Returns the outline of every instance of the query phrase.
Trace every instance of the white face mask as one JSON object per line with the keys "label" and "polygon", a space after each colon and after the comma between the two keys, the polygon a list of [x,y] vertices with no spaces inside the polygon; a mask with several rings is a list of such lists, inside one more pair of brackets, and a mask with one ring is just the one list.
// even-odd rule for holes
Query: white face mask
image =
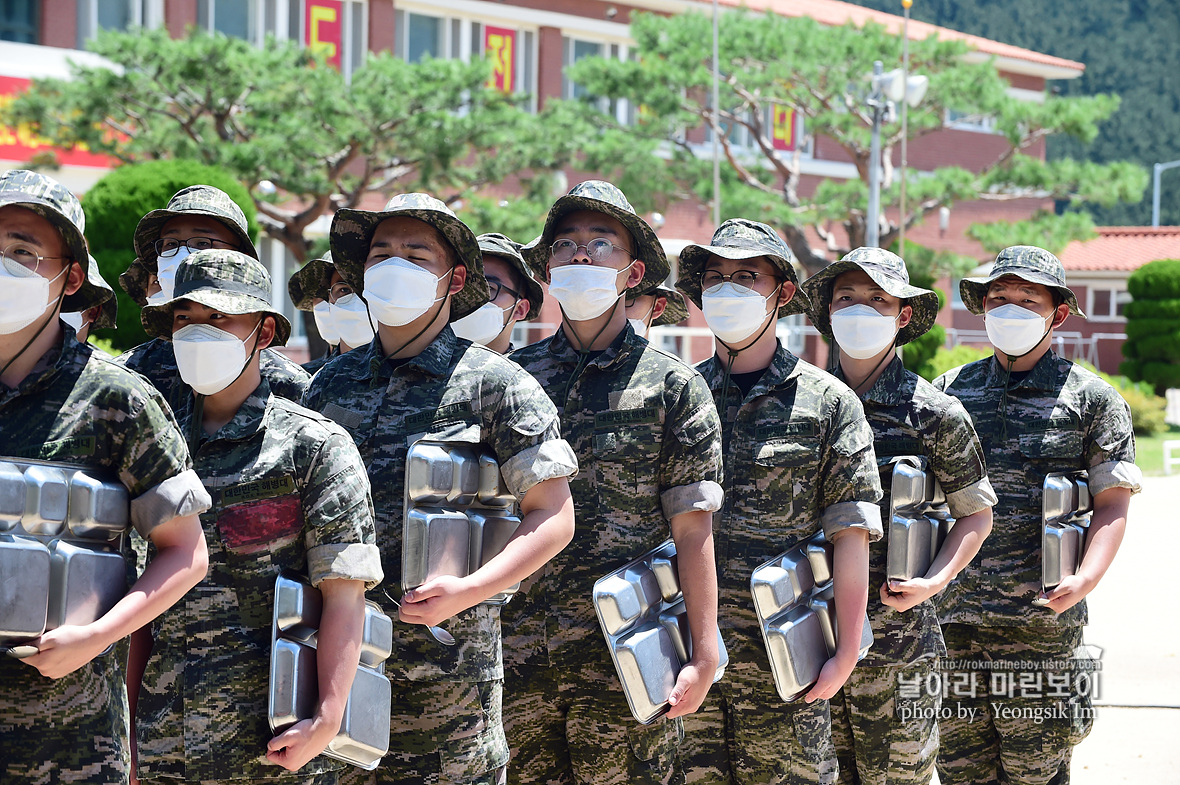
{"label": "white face mask", "polygon": [[870,306],[863,304],[857,304],[830,313],[830,319],[834,337],[842,352],[855,359],[868,359],[874,357],[892,343],[899,330],[897,322],[901,315],[891,317],[881,314]]}
{"label": "white face mask", "polygon": [[147,298],[150,305],[157,305],[173,299],[176,272],[181,262],[192,254],[191,250],[186,245],[161,255],[157,258],[157,279],[162,291]]}
{"label": "white face mask", "polygon": [[50,305],[50,284],[67,272],[68,266],[52,279],[47,279],[7,257],[0,257],[0,335],[6,335],[15,333],[30,325],[40,317]]}
{"label": "white face mask", "polygon": [[332,318],[331,309],[330,305],[326,300],[315,304],[313,308],[313,316],[318,331],[322,339],[327,343],[331,345],[337,345],[341,338]]}
{"label": "white face mask", "polygon": [[367,305],[354,292],[340,298],[330,306],[331,320],[339,336],[339,340],[351,348],[367,345],[373,339],[374,331]]}
{"label": "white face mask", "polygon": [[641,319],[628,318],[628,321],[631,325],[634,332],[640,337],[646,338],[648,327],[645,321]]}
{"label": "white face mask", "polygon": [[778,289],[770,295],[764,297],[752,289],[729,282],[724,282],[714,286],[702,293],[702,310],[707,324],[712,332],[725,343],[735,343],[748,337],[761,327],[769,315],[765,308],[765,303],[772,297],[777,297]]}
{"label": "white face mask", "polygon": [[75,333],[80,332],[84,323],[82,314],[78,312],[71,312],[69,313],[63,312],[59,314],[59,318],[74,329]]}
{"label": "white face mask", "polygon": [[988,337],[993,346],[1008,356],[1015,358],[1026,354],[1038,345],[1050,329],[1051,321],[1054,314],[1044,317],[1029,309],[1010,303],[997,307],[985,313],[985,326]]}
{"label": "white face mask", "polygon": [[617,288],[617,277],[631,269],[631,264],[619,271],[613,268],[581,264],[569,264],[551,269],[550,276],[549,292],[558,301],[566,315],[573,321],[586,321],[600,316],[613,306],[622,295]]}
{"label": "white face mask", "polygon": [[252,338],[258,327],[243,341],[230,333],[207,324],[190,324],[176,331],[171,337],[181,379],[199,394],[212,395],[222,391],[241,375],[248,360],[246,344]]}
{"label": "white face mask", "polygon": [[506,329],[505,312],[515,308],[515,303],[508,308],[503,309],[490,302],[485,304],[475,311],[462,318],[451,323],[452,329],[458,337],[483,345],[487,345],[496,339]]}
{"label": "white face mask", "polygon": [[435,297],[438,281],[447,276],[437,277],[420,266],[400,257],[390,257],[365,270],[363,298],[368,302],[370,311],[379,323],[395,327],[406,325],[427,312],[433,305],[446,297]]}

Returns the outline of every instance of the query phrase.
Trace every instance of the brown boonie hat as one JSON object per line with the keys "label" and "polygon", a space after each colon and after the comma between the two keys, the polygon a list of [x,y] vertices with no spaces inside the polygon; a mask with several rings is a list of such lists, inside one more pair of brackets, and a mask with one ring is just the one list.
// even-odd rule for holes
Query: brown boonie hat
{"label": "brown boonie hat", "polygon": [[489,255],[502,258],[510,265],[522,282],[525,291],[518,293],[529,300],[530,309],[522,321],[532,321],[539,316],[543,302],[544,294],[542,287],[534,278],[532,273],[526,264],[521,251],[522,246],[504,235],[497,233],[486,233],[478,236],[477,240],[480,250],[485,257]]}
{"label": "brown boonie hat", "polygon": [[394,196],[380,212],[341,208],[334,216],[330,233],[332,254],[338,271],[355,291],[363,293],[365,264],[376,227],[384,220],[397,216],[409,217],[423,222],[438,230],[455,252],[457,262],[467,268],[465,287],[451,297],[450,321],[454,321],[474,311],[488,301],[489,294],[482,266],[482,256],[475,235],[441,200],[424,193],[411,193]]}
{"label": "brown boonie hat", "polygon": [[934,324],[938,310],[938,296],[934,291],[910,285],[908,270],[902,258],[885,249],[870,247],[861,247],[850,252],[811,277],[802,285],[811,302],[809,317],[818,331],[829,339],[833,337],[829,310],[832,300],[834,282],[840,274],[853,270],[862,270],[885,292],[904,301],[903,305],[910,305],[913,313],[910,322],[897,333],[896,345],[903,345],[926,333]]}
{"label": "brown boonie hat", "polygon": [[86,275],[83,283],[78,291],[63,298],[61,311],[66,312],[80,312],[106,301],[102,287],[90,280],[89,254],[85,237],[85,216],[79,200],[64,186],[52,178],[37,172],[13,168],[0,175],[0,207],[12,205],[27,209],[47,220],[59,232],[72,259],[81,266]]}
{"label": "brown boonie hat", "polygon": [[206,249],[195,253],[183,260],[177,268],[173,299],[161,304],[144,306],[141,313],[141,322],[149,335],[170,341],[173,329],[173,312],[175,304],[181,300],[188,300],[230,315],[262,313],[275,317],[276,333],[272,346],[285,345],[290,335],[291,324],[271,303],[271,282],[269,274],[261,262],[241,252],[222,249]]}
{"label": "brown boonie hat", "polygon": [[740,260],[766,256],[796,288],[796,293],[788,303],[778,309],[778,318],[807,311],[810,305],[809,298],[799,285],[793,253],[774,229],[764,223],[740,218],[726,220],[715,232],[708,246],[688,244],[680,253],[680,274],[675,286],[697,306],[701,308],[701,291],[700,276],[710,255],[716,255],[725,259]]}
{"label": "brown boonie hat", "polygon": [[318,258],[310,261],[293,273],[288,282],[288,291],[291,301],[299,311],[312,311],[316,300],[329,300],[332,275],[335,269],[331,252],[327,251]]}
{"label": "brown boonie hat", "polygon": [[524,258],[539,279],[545,279],[552,245],[556,235],[556,224],[564,215],[581,210],[603,213],[612,216],[628,229],[636,246],[631,257],[643,261],[645,266],[644,278],[636,288],[648,288],[662,284],[668,276],[670,269],[663,247],[654,231],[637,213],[621,191],[613,184],[600,180],[589,180],[574,186],[567,195],[559,198],[550,209],[541,237],[529,244],[529,249]]}
{"label": "brown boonie hat", "polygon": [[1075,294],[1065,284],[1065,273],[1063,265],[1057,257],[1048,251],[1034,246],[1012,246],[1002,250],[997,256],[989,276],[960,279],[960,291],[962,302],[972,314],[980,315],[984,313],[983,302],[991,283],[1004,276],[1014,276],[1029,282],[1043,285],[1058,292],[1069,306],[1070,313],[1086,319],[1085,315],[1079,308]]}

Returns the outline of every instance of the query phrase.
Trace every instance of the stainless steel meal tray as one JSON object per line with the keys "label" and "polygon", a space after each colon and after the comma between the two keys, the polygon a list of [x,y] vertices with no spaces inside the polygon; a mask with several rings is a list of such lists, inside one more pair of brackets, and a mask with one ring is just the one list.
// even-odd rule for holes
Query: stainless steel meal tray
{"label": "stainless steel meal tray", "polygon": [[[836,625],[833,583],[833,552],[822,531],[758,567],[751,573],[751,594],[766,646],[772,674],[779,696],[787,702],[797,699],[816,681],[825,662],[835,654],[839,631]],[[863,658],[874,641],[867,613],[860,631],[859,658]]]}
{"label": "stainless steel meal tray", "polygon": [[[286,576],[276,578],[268,702],[268,720],[271,730],[277,733],[300,720],[312,717],[318,704],[318,675],[316,665],[316,647],[322,609],[322,595],[316,588]],[[392,653],[393,622],[373,603],[366,603],[359,664],[338,734],[329,744],[324,754],[367,770],[374,769],[388,750],[391,708],[391,686],[384,674],[384,662]]]}
{"label": "stainless steel meal tray", "polygon": [[[515,508],[516,498],[508,491],[495,457],[477,445],[418,441],[412,443],[407,454],[403,530],[402,587],[406,592],[439,575],[466,576],[477,570],[502,551],[521,522]],[[519,584],[489,599],[485,604],[502,605],[519,589]]]}
{"label": "stainless steel meal tray", "polygon": [[126,488],[119,483],[102,479],[90,468],[35,460],[0,457],[0,532],[107,542],[117,540],[129,527],[129,498]]}
{"label": "stainless steel meal tray", "polygon": [[107,613],[127,593],[127,569],[123,554],[79,541],[54,540],[50,545],[51,554],[48,605],[46,628],[51,629],[66,625],[83,625],[92,623]]}
{"label": "stainless steel meal tray", "polygon": [[1043,485],[1042,512],[1042,588],[1046,591],[1053,589],[1066,577],[1076,574],[1084,554],[1087,531],[1093,507],[1086,472],[1070,473],[1052,473],[1046,476]]}
{"label": "stainless steel meal tray", "polygon": [[49,599],[51,553],[45,544],[29,537],[0,534],[0,645],[11,645],[35,639],[45,632]]}
{"label": "stainless steel meal tray", "polygon": [[882,469],[883,473],[889,473],[890,503],[886,544],[886,576],[888,580],[907,580],[925,575],[934,561],[954,520],[950,516],[942,489],[930,468],[928,459],[923,456],[900,456],[890,460]]}
{"label": "stainless steel meal tray", "polygon": [[[593,600],[598,618],[633,716],[642,724],[649,724],[669,710],[668,700],[681,668],[692,658],[691,635],[680,583],[674,541],[668,540],[653,550],[596,581],[593,590]],[[728,663],[728,653],[718,632],[720,661],[713,680],[720,680]]]}

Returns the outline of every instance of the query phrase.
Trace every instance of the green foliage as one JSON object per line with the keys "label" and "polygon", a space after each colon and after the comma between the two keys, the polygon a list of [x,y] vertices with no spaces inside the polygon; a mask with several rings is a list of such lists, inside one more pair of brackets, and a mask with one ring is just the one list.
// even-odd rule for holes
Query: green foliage
{"label": "green foliage", "polygon": [[992,353],[986,350],[960,344],[949,349],[939,348],[928,363],[922,374],[925,379],[932,380],[952,369],[985,358]]}
{"label": "green foliage", "polygon": [[1144,265],[1130,275],[1127,282],[1129,292],[1135,300],[1155,301],[1180,299],[1180,259],[1154,261]]}
{"label": "green foliage", "polygon": [[[1086,63],[1080,78],[1060,82],[1055,86],[1065,98],[1117,91],[1122,99],[1120,110],[1094,127],[1098,134],[1074,139],[1058,136],[1048,138],[1048,157],[1053,160],[1069,156],[1101,163],[1126,160],[1148,168],[1152,163],[1180,159],[1180,83],[1174,77],[1180,70],[1180,5],[1173,0],[1140,0],[1114,3],[1101,0],[1073,0],[1067,3],[1031,3],[1026,0],[922,0],[911,9],[915,18],[967,33]],[[1128,200],[1110,206],[1092,202],[1084,207],[1098,225],[1148,225],[1151,214],[1151,200]],[[1164,172],[1161,193],[1161,222],[1165,225],[1180,225],[1180,172]],[[857,4],[901,15],[898,0],[852,0]]]}
{"label": "green foliage", "polygon": [[1084,241],[1096,236],[1093,221],[1087,213],[1069,212],[1059,216],[1047,211],[1038,211],[1032,218],[1022,221],[1012,222],[998,221],[972,224],[966,233],[980,243],[989,254],[996,254],[1004,248],[1014,245],[1032,245],[1046,249],[1055,254],[1060,254],[1072,240]]}
{"label": "green foliage", "polygon": [[[910,276],[910,282],[915,286],[934,290],[938,298],[939,311],[946,305],[946,293],[933,285],[938,278],[962,273],[974,266],[974,261],[949,252],[935,250],[913,243],[906,243],[906,266]],[[907,344],[902,351],[903,361],[906,368],[928,379],[934,378],[932,361],[937,352],[944,346],[946,338],[945,328],[935,323],[927,332]]]}
{"label": "green foliage", "polygon": [[226,192],[244,211],[252,238],[258,235],[255,205],[246,188],[232,175],[221,169],[186,160],[158,160],[118,167],[104,177],[85,193],[82,202],[87,219],[87,238],[91,252],[98,262],[103,278],[115,289],[118,299],[117,330],[95,330],[95,336],[109,340],[116,351],[124,351],[148,339],[140,322],[140,308],[121,288],[117,278],[135,258],[132,241],[135,228],[142,217],[151,210],[164,208],[171,197],[182,188],[197,184],[212,185]]}
{"label": "green foliage", "polygon": [[1127,338],[1123,345],[1123,354],[1126,359],[1120,366],[1120,371],[1132,379],[1149,382],[1158,394],[1170,387],[1180,387],[1180,260],[1156,260],[1142,266],[1128,277],[1128,289],[1134,299],[1125,311],[1127,319],[1125,330]]}
{"label": "green foliage", "polygon": [[1130,408],[1135,434],[1150,436],[1161,432],[1167,427],[1165,421],[1166,399],[1155,394],[1150,383],[1134,382],[1126,376],[1114,376],[1099,371],[1090,363],[1083,361],[1075,361],[1077,365],[1096,373],[1119,392]]}
{"label": "green foliage", "polygon": [[[812,272],[824,266],[824,259],[812,252],[805,229],[809,224],[824,238],[832,222],[843,224],[853,248],[863,244],[872,117],[865,103],[874,60],[882,60],[887,70],[900,65],[902,41],[880,24],[824,26],[811,19],[735,11],[724,13],[720,23],[721,100],[716,112],[711,105],[711,19],[703,14],[634,15],[631,26],[640,57],[623,62],[606,58],[585,58],[569,69],[569,76],[595,96],[626,99],[639,108],[635,124],[616,129],[637,144],[658,140],[677,181],[700,199],[711,200],[711,166],[686,142],[685,130],[718,125],[723,154],[723,218],[737,214],[766,221],[781,229],[801,262]],[[943,127],[949,111],[989,117],[1010,147],[979,173],[949,166],[906,180],[911,221],[941,206],[986,194],[990,200],[1046,195],[1078,202],[1140,199],[1147,180],[1141,168],[1120,163],[1103,165],[1067,160],[1044,162],[1023,153],[1046,135],[1065,134],[1089,141],[1118,105],[1117,97],[1102,95],[1029,102],[1008,95],[1007,83],[990,62],[967,62],[965,42],[931,38],[910,42],[910,67],[931,79],[925,101],[908,112],[908,132],[913,140]],[[775,152],[767,119],[774,107],[789,108],[805,118],[807,133],[835,142],[858,169],[857,180],[821,180],[809,194],[800,189],[800,158]],[[882,209],[896,207],[900,189],[893,169],[887,169],[882,187]],[[900,125],[895,119],[882,125],[882,151],[886,161],[901,138]],[[880,238],[886,247],[893,241],[898,227],[892,225]],[[660,169],[649,163],[637,175]]]}
{"label": "green foliage", "polygon": [[340,207],[357,207],[367,195],[428,190],[450,204],[468,198],[486,187],[524,172],[539,173],[566,165],[579,153],[590,128],[583,109],[552,100],[537,115],[523,110],[517,98],[485,86],[491,67],[486,61],[426,60],[410,64],[385,52],[370,56],[348,81],[319,56],[293,42],[268,40],[265,47],[192,28],[186,38],[174,40],[163,30],[101,33],[90,48],[117,65],[119,70],[74,66],[71,80],[40,79],[2,112],[3,123],[28,122],[36,132],[65,148],[79,143],[127,162],[164,158],[188,159],[223,168],[245,184],[269,181],[277,187],[275,196],[252,193],[266,234],[281,241],[299,262],[312,256],[307,227],[322,215]]}

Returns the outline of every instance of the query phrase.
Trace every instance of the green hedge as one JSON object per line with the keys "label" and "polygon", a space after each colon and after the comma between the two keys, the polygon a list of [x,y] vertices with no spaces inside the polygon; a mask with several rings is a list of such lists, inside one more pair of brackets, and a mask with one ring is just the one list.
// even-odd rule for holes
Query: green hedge
{"label": "green hedge", "polygon": [[1157,300],[1165,300],[1180,299],[1180,259],[1154,261],[1144,265],[1128,277],[1128,290],[1134,299]]}
{"label": "green hedge", "polygon": [[135,258],[133,238],[136,225],[147,212],[166,207],[168,200],[178,191],[193,184],[208,184],[223,190],[244,210],[252,238],[259,236],[255,205],[247,189],[230,174],[220,169],[185,160],[161,160],[122,166],[112,171],[87,191],[82,200],[87,222],[87,240],[104,278],[116,291],[118,298],[117,329],[95,331],[97,337],[110,341],[114,351],[125,351],[148,339],[139,319],[139,307],[122,289],[117,278]]}
{"label": "green hedge", "polygon": [[1126,304],[1124,314],[1129,320],[1148,319],[1163,319],[1180,320],[1180,299],[1171,299],[1155,300],[1141,299],[1132,301]]}
{"label": "green hedge", "polygon": [[949,349],[939,348],[926,366],[926,372],[921,374],[930,381],[952,369],[987,357],[993,353],[985,349],[980,349],[965,345],[958,345]]}

